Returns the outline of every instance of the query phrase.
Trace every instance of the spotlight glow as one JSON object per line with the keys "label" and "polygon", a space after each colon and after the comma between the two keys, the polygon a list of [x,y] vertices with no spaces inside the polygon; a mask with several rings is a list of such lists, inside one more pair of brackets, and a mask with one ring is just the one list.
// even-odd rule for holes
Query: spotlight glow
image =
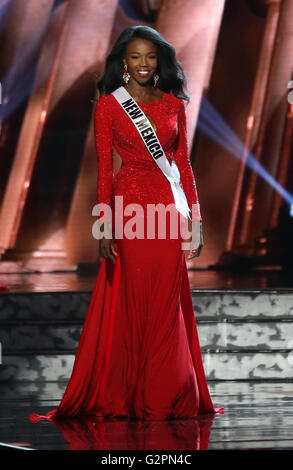
{"label": "spotlight glow", "polygon": [[253,170],[258,173],[258,175],[274,188],[290,206],[290,216],[293,216],[293,196],[273,178],[267,170],[258,162],[250,151],[245,147],[243,143],[215,109],[204,96],[203,96],[199,113],[198,128],[211,138],[218,143],[237,158],[241,160],[244,150],[247,154],[246,165]]}

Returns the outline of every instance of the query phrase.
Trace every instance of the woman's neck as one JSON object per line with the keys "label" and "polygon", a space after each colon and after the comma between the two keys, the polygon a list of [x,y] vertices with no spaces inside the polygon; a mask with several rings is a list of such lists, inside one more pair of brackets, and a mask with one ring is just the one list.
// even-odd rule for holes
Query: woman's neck
{"label": "woman's neck", "polygon": [[152,85],[141,85],[136,82],[131,82],[133,83],[128,83],[127,91],[133,96],[143,101],[146,99],[155,95],[154,91],[156,91]]}

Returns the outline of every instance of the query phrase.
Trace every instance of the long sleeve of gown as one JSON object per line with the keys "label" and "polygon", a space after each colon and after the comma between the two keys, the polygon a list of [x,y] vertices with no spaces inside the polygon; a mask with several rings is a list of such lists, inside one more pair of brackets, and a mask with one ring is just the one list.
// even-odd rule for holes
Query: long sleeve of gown
{"label": "long sleeve of gown", "polygon": [[180,178],[187,200],[191,213],[191,220],[202,220],[200,212],[200,207],[194,174],[190,161],[189,156],[187,133],[186,116],[184,101],[181,98],[180,102],[180,106],[178,114],[178,128],[177,147],[175,153],[175,160],[180,172]]}
{"label": "long sleeve of gown", "polygon": [[94,129],[96,150],[98,159],[97,195],[97,203],[100,204],[104,203],[111,207],[112,203],[113,180],[114,172],[113,168],[112,145],[112,121],[111,112],[109,109],[107,101],[107,97],[102,95],[95,106],[94,115]]}

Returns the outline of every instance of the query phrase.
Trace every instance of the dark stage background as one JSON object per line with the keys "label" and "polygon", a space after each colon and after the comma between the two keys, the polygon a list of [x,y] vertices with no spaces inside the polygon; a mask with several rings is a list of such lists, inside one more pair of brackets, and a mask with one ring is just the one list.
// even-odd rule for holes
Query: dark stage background
{"label": "dark stage background", "polygon": [[[0,0],[0,358],[0,448],[73,449],[292,449],[293,309],[292,243],[293,237],[293,219],[290,214],[293,189],[292,131],[293,127],[293,0]],[[44,414],[58,405],[70,375],[82,327],[99,267],[98,241],[92,236],[93,208],[96,203],[97,166],[93,124],[94,100],[98,98],[95,81],[102,74],[106,56],[121,31],[129,25],[146,24],[158,29],[174,46],[187,76],[187,92],[191,98],[187,111],[190,156],[196,179],[203,221],[204,246],[200,257],[188,262],[188,273],[205,371],[214,404],[225,407],[225,415],[206,421],[157,423],[73,423],[58,429],[50,423],[31,424],[27,418],[32,411]]]}
{"label": "dark stage background", "polygon": [[[187,109],[190,155],[197,183],[203,219],[204,247],[200,258],[190,262],[190,266],[206,268],[236,265],[236,269],[247,266],[279,266],[290,262],[286,236],[292,225],[287,208],[289,200],[273,186],[278,183],[290,193],[292,188],[292,105],[289,98],[293,53],[292,24],[292,5],[290,1],[215,0],[178,2],[157,0],[141,1],[93,0],[41,1],[0,0],[1,40],[0,71],[2,90],[0,141],[0,196],[1,200],[0,229],[1,272],[33,270],[74,269],[78,266],[98,263],[98,241],[92,237],[92,209],[96,201],[97,165],[93,134],[93,100],[98,97],[94,83],[103,70],[105,57],[120,32],[129,25],[147,24],[156,28],[174,45],[187,77],[187,91],[192,97]],[[255,158],[269,174],[271,182],[248,167],[249,157]],[[285,208],[279,221],[282,204]]]}

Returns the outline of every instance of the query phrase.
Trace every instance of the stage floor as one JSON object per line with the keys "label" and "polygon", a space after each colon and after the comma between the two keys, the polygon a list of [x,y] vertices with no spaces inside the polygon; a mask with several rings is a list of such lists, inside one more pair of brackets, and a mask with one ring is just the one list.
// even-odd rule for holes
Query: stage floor
{"label": "stage floor", "polygon": [[[258,290],[267,289],[277,289],[281,291],[288,291],[293,289],[293,271],[283,271],[278,269],[272,270],[231,271],[189,268],[188,272],[191,289],[196,290],[216,290],[237,289],[241,290],[252,289]],[[86,291],[90,292],[93,288],[98,270],[98,266],[92,274],[84,274],[77,272],[63,271],[46,273],[36,272],[0,274],[0,285],[7,285],[9,292],[77,292]]]}
{"label": "stage floor", "polygon": [[271,449],[286,450],[293,450],[293,382],[225,382],[210,382],[209,386],[214,405],[226,407],[224,415],[217,415],[212,419],[201,420],[193,419],[166,421],[150,421],[106,420],[102,422],[80,422],[73,420],[68,424],[59,427],[47,421],[33,423],[29,422],[29,414],[33,412],[44,414],[57,406],[65,384],[45,383],[38,389],[37,384],[1,385],[0,398],[1,405],[0,418],[0,450],[16,447],[29,449],[50,450],[205,450],[267,450]]}
{"label": "stage floor", "polygon": [[[45,367],[53,372],[54,379],[58,375],[49,361],[50,355],[42,357],[35,351],[29,358],[30,381],[2,381],[0,388],[0,449],[79,450],[246,450],[293,450],[293,378],[290,370],[284,379],[251,380],[241,381],[208,381],[214,406],[225,406],[225,415],[209,416],[191,420],[148,421],[104,420],[100,422],[93,420],[84,421],[74,420],[58,425],[45,421],[31,424],[29,417],[30,413],[44,414],[57,407],[65,388],[66,382],[51,382],[38,380],[38,368],[42,376]],[[223,330],[221,322],[225,320],[213,316],[220,310],[231,320],[228,326],[238,328],[241,322],[243,329],[248,321],[249,328],[258,327],[258,320],[262,332],[264,320],[270,324],[265,327],[277,325],[279,329],[285,320],[291,323],[291,297],[293,290],[293,273],[274,270],[242,272],[190,269],[188,273],[192,291],[198,296],[196,315],[201,323],[201,315],[206,315],[205,321],[213,320],[220,323],[225,339],[227,324]],[[0,284],[7,285],[8,291],[3,290],[2,308],[6,315],[6,331],[16,333],[16,325],[22,327],[22,296],[26,305],[25,317],[28,323],[41,324],[42,316],[36,319],[34,315],[38,310],[34,303],[38,297],[32,294],[61,293],[88,293],[92,292],[98,269],[95,273],[81,275],[77,272],[67,272],[8,274],[0,274]],[[42,314],[52,316],[52,332],[56,326],[54,321],[60,317],[60,329],[67,320],[61,314],[72,310],[82,317],[86,309],[87,300],[79,301],[69,309],[66,305],[68,298],[57,300],[66,304],[54,313],[55,299],[50,309]],[[282,359],[285,364],[290,364],[292,352],[289,346],[290,330],[285,334],[283,344],[271,345],[272,339],[281,339],[268,329],[268,346],[280,348],[269,353],[287,353]],[[242,334],[233,336],[233,351],[227,351],[233,355],[238,350],[243,362],[250,358],[243,349]],[[247,303],[239,303],[239,314],[233,299],[217,299],[230,291],[234,295],[241,295],[245,291],[249,291]],[[16,356],[12,371],[16,374],[15,364],[22,366],[23,349],[11,351]],[[216,300],[215,312],[211,307],[209,299],[205,299],[205,292]],[[251,341],[251,357],[255,357],[255,338],[252,334]],[[271,370],[280,370],[261,362],[255,366],[262,370],[266,366]],[[202,333],[202,344],[211,339]],[[251,299],[250,292],[259,292],[261,296],[253,295]],[[217,351],[215,357],[219,358],[224,351]],[[275,297],[269,303],[265,296]],[[243,364],[237,359],[237,367]],[[46,332],[49,325],[43,324]],[[5,303],[5,293],[9,294]],[[211,378],[219,378],[213,373]],[[65,356],[61,354],[62,362]],[[267,350],[266,361],[269,356]]]}

